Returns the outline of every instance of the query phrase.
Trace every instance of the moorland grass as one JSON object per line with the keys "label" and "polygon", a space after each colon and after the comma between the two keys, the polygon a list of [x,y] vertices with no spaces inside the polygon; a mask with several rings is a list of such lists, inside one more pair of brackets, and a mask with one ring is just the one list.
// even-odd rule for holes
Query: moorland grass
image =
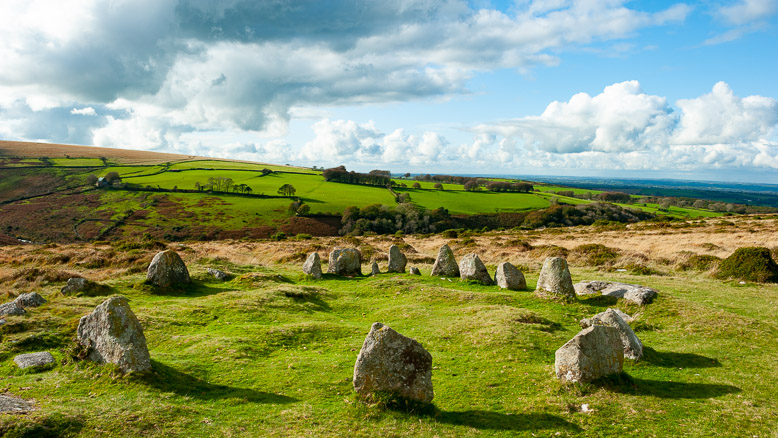
{"label": "moorland grass", "polygon": [[[195,283],[185,290],[155,290],[143,285],[143,274],[115,276],[106,283],[126,297],[143,325],[152,358],[153,371],[146,375],[123,376],[113,368],[67,358],[79,317],[90,312],[105,297],[65,297],[58,294],[59,285],[44,286],[39,290],[50,302],[24,316],[7,318],[0,347],[0,371],[6,392],[35,400],[37,409],[28,415],[0,415],[0,433],[12,436],[142,436],[580,436],[769,436],[778,424],[778,400],[774,383],[778,380],[775,343],[778,327],[773,317],[778,306],[778,285],[731,285],[694,272],[660,277],[601,272],[573,266],[573,280],[598,278],[644,284],[661,291],[654,304],[642,307],[596,295],[569,305],[538,299],[529,291],[507,292],[491,287],[428,276],[430,266],[422,267],[423,277],[387,273],[372,277],[340,278],[327,273],[320,282],[301,276],[297,263],[268,266],[242,265],[220,259],[193,259],[186,247],[179,249],[189,265]],[[395,410],[358,401],[351,384],[354,361],[371,324],[377,320],[422,343],[432,353],[435,397],[431,410]],[[554,351],[579,331],[578,321],[615,305],[638,318],[632,325],[647,349],[642,362],[626,362],[623,376],[585,385],[561,385],[553,375]],[[11,361],[17,353],[50,350],[62,364],[41,373],[22,373]],[[214,263],[236,275],[232,281],[218,282],[203,271]],[[527,272],[528,287],[534,288],[538,272]],[[582,412],[581,404],[588,404],[592,412]]]}

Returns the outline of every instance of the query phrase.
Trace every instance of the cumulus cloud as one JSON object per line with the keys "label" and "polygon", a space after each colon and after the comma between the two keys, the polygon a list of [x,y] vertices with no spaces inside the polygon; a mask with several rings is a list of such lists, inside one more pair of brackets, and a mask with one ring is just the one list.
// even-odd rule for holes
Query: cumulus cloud
{"label": "cumulus cloud", "polygon": [[532,116],[476,126],[473,130],[479,138],[470,148],[487,143],[488,135],[501,135],[499,151],[502,160],[519,162],[546,167],[622,169],[677,169],[765,167],[778,168],[778,100],[761,96],[738,97],[725,82],[714,84],[711,92],[696,98],[678,100],[673,108],[664,97],[646,94],[635,80],[610,85],[595,97],[581,92],[566,102],[552,102],[540,116]]}
{"label": "cumulus cloud", "polygon": [[97,114],[94,108],[90,107],[86,107],[84,108],[73,108],[70,112],[70,114],[77,115],[96,116]]}
{"label": "cumulus cloud", "polygon": [[776,0],[740,0],[728,5],[721,6],[716,10],[716,14],[724,21],[733,25],[741,25],[763,20],[775,13],[776,9]]}

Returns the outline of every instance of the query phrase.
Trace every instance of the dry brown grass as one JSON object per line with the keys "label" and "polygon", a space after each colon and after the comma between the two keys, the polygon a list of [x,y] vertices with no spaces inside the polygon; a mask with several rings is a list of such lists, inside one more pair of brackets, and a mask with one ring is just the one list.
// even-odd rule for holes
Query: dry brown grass
{"label": "dry brown grass", "polygon": [[125,164],[158,164],[168,162],[184,161],[199,158],[195,156],[154,152],[137,150],[130,150],[87,146],[7,141],[0,141],[0,155],[19,157],[25,157],[36,158],[40,157],[63,158],[67,155],[72,157],[89,158],[107,157],[115,161]]}

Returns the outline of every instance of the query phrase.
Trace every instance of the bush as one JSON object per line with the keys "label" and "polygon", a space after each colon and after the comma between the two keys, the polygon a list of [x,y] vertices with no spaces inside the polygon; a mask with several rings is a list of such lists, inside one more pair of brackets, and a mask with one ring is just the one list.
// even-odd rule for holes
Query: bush
{"label": "bush", "polygon": [[727,279],[731,278],[735,279],[765,283],[778,283],[778,264],[773,260],[769,249],[764,247],[744,247],[738,249],[731,255],[725,259],[720,263],[717,271],[715,277],[721,279]]}
{"label": "bush", "polygon": [[707,271],[718,266],[721,261],[721,258],[711,255],[706,255],[692,254],[685,260],[678,264],[678,268],[681,270]]}
{"label": "bush", "polygon": [[275,241],[279,241],[284,240],[287,238],[286,234],[283,232],[278,232],[270,236],[270,239]]}
{"label": "bush", "polygon": [[619,255],[618,251],[601,244],[584,244],[576,247],[571,251],[571,255],[582,261],[589,266],[601,266],[609,263],[617,259]]}

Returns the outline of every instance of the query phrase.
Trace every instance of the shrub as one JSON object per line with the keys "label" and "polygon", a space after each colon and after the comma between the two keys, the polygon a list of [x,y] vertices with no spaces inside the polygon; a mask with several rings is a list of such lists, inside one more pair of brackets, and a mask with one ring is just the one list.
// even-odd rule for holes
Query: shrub
{"label": "shrub", "polygon": [[592,266],[601,266],[609,263],[615,260],[619,255],[618,251],[601,244],[584,244],[576,247],[571,251],[571,255],[582,261],[587,265]]}
{"label": "shrub", "polygon": [[707,271],[718,266],[721,261],[721,258],[711,255],[706,255],[692,254],[685,260],[678,264],[678,268],[681,270]]}
{"label": "shrub", "polygon": [[275,241],[279,241],[284,240],[287,238],[286,234],[283,232],[278,232],[270,236],[270,239]]}
{"label": "shrub", "polygon": [[773,260],[769,249],[764,247],[744,247],[738,249],[731,255],[722,261],[719,265],[715,277],[721,279],[733,278],[748,281],[778,283],[778,264]]}

